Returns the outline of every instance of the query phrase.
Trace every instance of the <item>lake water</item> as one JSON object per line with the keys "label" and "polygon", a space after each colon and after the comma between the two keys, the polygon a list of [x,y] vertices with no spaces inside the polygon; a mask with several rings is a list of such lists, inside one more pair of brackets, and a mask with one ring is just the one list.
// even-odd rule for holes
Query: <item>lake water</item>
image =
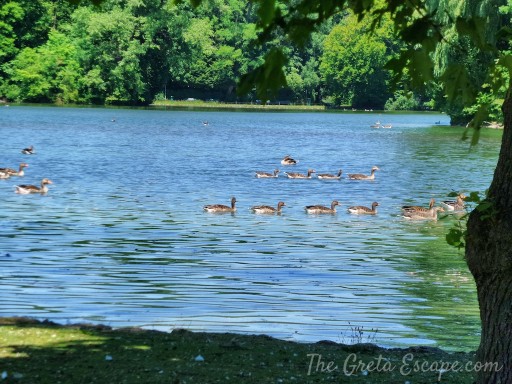
{"label": "lake water", "polygon": [[[472,350],[478,345],[480,325],[474,284],[460,252],[445,243],[444,236],[454,222],[452,218],[429,223],[408,222],[399,215],[401,204],[427,204],[431,196],[442,201],[450,191],[484,191],[491,181],[500,143],[500,131],[484,131],[479,147],[469,152],[467,142],[460,141],[462,130],[446,127],[450,119],[440,114],[218,112],[12,106],[0,108],[0,166],[15,167],[22,161],[29,163],[25,177],[0,180],[0,281],[2,288],[0,316],[29,316],[63,323],[88,322],[119,326],[137,326],[168,331],[178,327],[213,332],[264,333],[284,339],[309,342],[327,339],[338,342],[373,341],[383,346],[434,345],[453,350]],[[290,170],[304,172],[310,167],[320,172],[368,173],[373,165],[379,166],[375,181],[261,179],[254,178],[254,171]],[[47,196],[14,194],[14,185],[21,183],[38,184],[44,176],[54,181]],[[342,204],[336,215],[314,216],[305,214],[304,205],[329,203],[335,198]],[[236,215],[205,214],[203,204],[228,204],[232,195],[238,198]],[[351,205],[370,205],[374,200],[380,203],[377,217],[350,216],[345,209]],[[254,215],[248,208],[261,204],[276,205],[280,199],[286,203],[281,216]],[[279,160],[288,153],[300,161],[297,166],[282,168]],[[375,120],[393,124],[393,129],[370,129]],[[36,155],[21,155],[20,149],[34,144]]]}

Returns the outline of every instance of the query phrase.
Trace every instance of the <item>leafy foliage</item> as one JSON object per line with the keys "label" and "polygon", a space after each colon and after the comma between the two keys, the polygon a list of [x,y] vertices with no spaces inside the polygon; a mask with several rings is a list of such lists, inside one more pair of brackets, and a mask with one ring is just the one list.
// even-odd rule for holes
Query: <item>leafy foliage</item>
{"label": "leafy foliage", "polygon": [[[496,216],[496,212],[493,202],[488,197],[488,191],[485,191],[482,197],[479,192],[473,191],[464,199],[466,203],[471,203],[475,205],[475,210],[479,212],[481,220],[489,220]],[[469,215],[469,212],[457,218],[456,224],[451,228],[446,236],[446,240],[448,244],[460,249],[465,247],[466,243],[467,231],[466,226]],[[448,195],[451,197],[455,197],[460,194],[457,192],[453,192]]]}
{"label": "leafy foliage", "polygon": [[[58,1],[44,0],[13,0],[1,5],[0,13],[0,96],[29,101],[41,100],[66,102],[139,104],[151,102],[157,94],[230,100],[241,98],[268,100],[279,96],[301,103],[318,102],[329,99],[336,105],[345,104],[356,107],[382,108],[391,95],[391,84],[399,93],[394,108],[412,108],[416,105],[407,100],[431,100],[432,107],[445,109],[459,124],[473,119],[472,126],[477,126],[490,114],[500,119],[496,101],[502,99],[512,71],[512,60],[508,50],[510,6],[505,0],[496,2],[437,0],[407,2],[374,0],[349,0],[334,1],[300,0],[294,2],[223,0],[195,1],[149,0]],[[51,33],[63,33],[74,48],[75,55],[65,55],[60,58],[71,61],[62,65],[76,70],[77,76],[67,76],[69,92],[64,92],[51,84],[57,82],[56,71],[43,72],[31,88],[21,79],[22,65],[29,65],[31,55],[41,55]],[[402,96],[411,93],[408,83],[414,84],[414,98]],[[500,12],[490,12],[496,4],[500,4]],[[444,83],[446,97],[439,91]]]}

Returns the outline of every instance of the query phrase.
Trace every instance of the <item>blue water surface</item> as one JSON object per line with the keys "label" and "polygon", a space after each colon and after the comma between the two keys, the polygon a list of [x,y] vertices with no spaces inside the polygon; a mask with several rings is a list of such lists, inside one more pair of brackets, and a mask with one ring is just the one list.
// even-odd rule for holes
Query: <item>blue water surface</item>
{"label": "blue water surface", "polygon": [[[485,130],[478,146],[470,151],[468,142],[461,141],[462,129],[448,127],[449,119],[443,114],[324,113],[171,111],[159,110],[13,106],[0,108],[0,167],[17,167],[22,160],[29,164],[24,177],[0,180],[0,283],[2,287],[1,316],[21,315],[65,323],[88,322],[119,326],[139,326],[167,331],[177,328],[216,332],[261,333],[299,342],[327,339],[340,342],[372,341],[385,346],[436,345],[449,349],[470,350],[478,346],[480,325],[474,283],[460,252],[447,245],[443,237],[456,220],[452,217],[434,222],[409,222],[400,216],[401,204],[427,205],[430,198],[445,200],[450,191],[484,191],[490,184],[500,144],[500,132]],[[306,172],[309,167],[320,173],[368,173],[374,164],[380,168],[374,181],[288,180],[283,171]],[[44,176],[54,181],[47,195],[15,195],[15,184],[39,184]],[[237,214],[209,214],[202,211],[203,204],[228,204],[232,196],[237,197]],[[304,206],[314,204],[328,205],[336,198],[341,204],[336,215],[306,215]],[[370,205],[374,200],[380,203],[378,215],[367,217],[348,215],[346,208],[352,205]],[[254,215],[249,208],[254,205],[276,205],[279,200],[286,202],[282,215]],[[278,167],[282,171],[277,179],[256,179],[254,171],[271,172]],[[283,167],[279,162],[287,153],[300,161],[295,167]],[[391,129],[370,129],[375,120],[394,125]],[[36,155],[22,155],[20,149],[34,144]]]}

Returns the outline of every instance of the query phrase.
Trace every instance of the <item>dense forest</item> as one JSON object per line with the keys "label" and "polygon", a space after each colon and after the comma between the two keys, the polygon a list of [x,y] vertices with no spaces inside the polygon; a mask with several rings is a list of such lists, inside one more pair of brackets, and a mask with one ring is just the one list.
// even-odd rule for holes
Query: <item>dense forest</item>
{"label": "dense forest", "polygon": [[[240,76],[261,64],[265,53],[277,46],[284,48],[288,59],[285,65],[287,87],[275,99],[298,104],[323,104],[333,107],[399,110],[446,109],[440,88],[434,83],[409,91],[407,85],[407,73],[401,82],[391,84],[391,78],[385,64],[402,49],[402,43],[393,35],[392,24],[384,21],[370,34],[364,34],[370,27],[371,20],[359,23],[354,15],[347,13],[328,20],[300,47],[293,46],[281,35],[277,34],[265,44],[257,44],[258,31],[256,23],[259,10],[255,3],[238,0],[208,0],[195,9],[186,1],[177,3],[171,0],[107,0],[97,7],[89,4],[73,5],[65,0],[2,0],[0,8],[0,99],[22,102],[143,105],[159,99],[180,99],[193,98],[231,102],[257,102],[255,94],[237,95],[236,86]],[[451,106],[451,117],[462,116],[461,121],[472,112]],[[474,81],[485,81],[478,78],[478,65],[466,57],[467,65],[474,67]]]}

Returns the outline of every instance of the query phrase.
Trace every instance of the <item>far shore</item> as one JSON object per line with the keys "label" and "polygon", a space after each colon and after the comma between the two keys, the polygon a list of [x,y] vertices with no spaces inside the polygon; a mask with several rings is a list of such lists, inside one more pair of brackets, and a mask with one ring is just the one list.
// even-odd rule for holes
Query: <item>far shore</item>
{"label": "far shore", "polygon": [[323,105],[298,105],[287,102],[274,102],[267,104],[244,102],[233,102],[205,101],[196,99],[194,100],[162,100],[156,101],[149,106],[154,107],[179,108],[193,108],[216,109],[264,110],[297,111],[325,111],[327,108]]}

